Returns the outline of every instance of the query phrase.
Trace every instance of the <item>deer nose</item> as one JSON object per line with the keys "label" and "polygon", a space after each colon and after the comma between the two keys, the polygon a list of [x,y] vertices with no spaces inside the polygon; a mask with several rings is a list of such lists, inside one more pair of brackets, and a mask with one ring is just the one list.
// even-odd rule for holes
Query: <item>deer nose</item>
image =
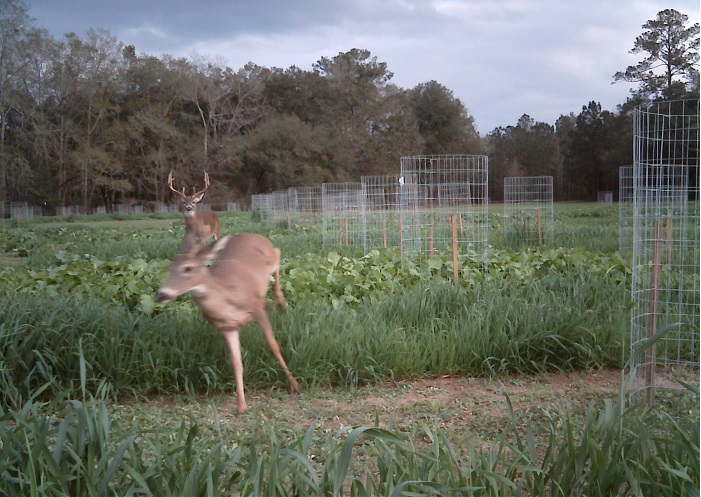
{"label": "deer nose", "polygon": [[192,211],[193,208],[191,204],[190,206],[189,204],[185,206],[185,210],[188,211]]}
{"label": "deer nose", "polygon": [[171,300],[169,296],[165,293],[161,291],[159,291],[156,296],[156,298],[157,302],[162,303]]}

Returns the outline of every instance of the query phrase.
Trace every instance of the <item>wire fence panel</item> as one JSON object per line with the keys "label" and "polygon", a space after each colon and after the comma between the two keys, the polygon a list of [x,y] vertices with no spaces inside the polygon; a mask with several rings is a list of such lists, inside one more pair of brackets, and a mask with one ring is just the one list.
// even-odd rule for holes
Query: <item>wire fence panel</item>
{"label": "wire fence panel", "polygon": [[538,176],[536,177],[504,177],[504,238],[507,243],[517,247],[527,245],[553,245],[554,239],[553,176]]}
{"label": "wire fence panel", "polygon": [[400,234],[399,229],[399,175],[373,175],[360,177],[365,197],[364,223],[365,229],[364,252],[378,248],[399,247]]}
{"label": "wire fence panel", "polygon": [[27,202],[10,202],[10,215],[11,219],[17,222],[27,221],[33,217],[33,212]]}
{"label": "wire fence panel", "polygon": [[[631,320],[631,363],[630,390],[632,402],[640,399],[643,394],[648,405],[654,404],[656,393],[662,390],[673,390],[680,387],[677,380],[698,382],[699,354],[699,235],[699,101],[671,101],[637,108],[634,113],[634,159],[633,170],[634,208],[632,296],[634,305]],[[641,351],[641,345],[662,331],[666,332],[653,346]]]}
{"label": "wire fence panel", "polygon": [[288,189],[289,195],[289,207],[293,222],[308,228],[312,231],[318,228],[321,222],[322,204],[322,187],[292,187]]}
{"label": "wire fence panel", "polygon": [[432,155],[424,156],[402,157],[399,184],[400,231],[401,235],[400,246],[403,255],[416,260],[429,259],[438,254],[448,253],[454,250],[479,258],[486,269],[488,242],[488,198],[487,194],[488,172],[488,160],[487,156],[467,155]]}
{"label": "wire fence panel", "polygon": [[633,196],[634,192],[633,185],[633,165],[628,165],[619,167],[619,251],[624,254],[632,252],[633,246]]}
{"label": "wire fence panel", "polygon": [[253,220],[263,223],[269,223],[272,216],[272,199],[271,194],[253,194],[251,198],[251,211]]}
{"label": "wire fence panel", "polygon": [[323,247],[327,249],[352,247],[360,249],[364,249],[366,233],[364,222],[365,196],[362,183],[349,182],[345,183],[322,183],[322,199],[323,231],[322,235]]}
{"label": "wire fence panel", "polygon": [[598,203],[602,203],[607,205],[611,205],[613,202],[613,192],[611,191],[598,191],[597,194],[597,201]]}
{"label": "wire fence panel", "polygon": [[278,227],[291,227],[291,222],[289,204],[289,198],[288,189],[280,190],[270,193],[269,205],[270,209],[270,214],[268,220],[269,224]]}

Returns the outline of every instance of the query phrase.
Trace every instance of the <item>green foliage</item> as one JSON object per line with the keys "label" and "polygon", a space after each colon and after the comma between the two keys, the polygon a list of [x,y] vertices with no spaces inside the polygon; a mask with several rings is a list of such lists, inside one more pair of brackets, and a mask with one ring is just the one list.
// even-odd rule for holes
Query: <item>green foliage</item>
{"label": "green foliage", "polygon": [[[310,254],[283,262],[281,270],[286,297],[292,304],[301,300],[323,298],[336,307],[345,304],[356,305],[366,300],[372,302],[420,283],[436,280],[449,280],[453,278],[452,255],[435,256],[424,266],[418,266],[410,261],[402,259],[396,250],[374,250],[357,259],[332,252],[323,257]],[[44,269],[6,268],[0,271],[0,282],[17,292],[32,292],[45,289],[48,295],[66,293],[79,298],[96,297],[148,313],[161,308],[152,298],[165,275],[169,261],[119,257],[107,261],[88,254],[83,256],[60,251],[55,254],[55,264]],[[630,272],[625,262],[617,256],[606,256],[575,249],[544,249],[519,252],[492,250],[486,275],[482,270],[483,265],[478,255],[460,255],[458,259],[459,285],[470,288],[490,279],[505,279],[516,285],[552,273],[575,275],[585,272],[621,282],[625,281]]]}
{"label": "green foliage", "polygon": [[[344,426],[328,431],[313,425],[304,431],[267,420],[265,411],[254,412],[262,426],[233,440],[213,409],[211,416],[184,415],[178,405],[176,425],[148,424],[128,415],[122,402],[146,397],[159,411],[150,395],[187,396],[231,392],[234,380],[225,344],[186,297],[164,306],[152,302],[181,234],[182,225],[166,221],[150,229],[114,228],[95,229],[76,223],[58,228],[34,225],[3,229],[2,251],[13,263],[0,269],[0,450],[1,495],[502,495],[625,495],[696,495],[699,484],[698,387],[687,387],[684,399],[660,397],[659,411],[628,405],[623,398],[593,402],[585,413],[533,406],[525,417],[513,411],[498,420],[494,438],[467,431],[463,440],[450,438],[427,421],[402,431],[391,417],[387,426]],[[222,217],[225,232],[258,230],[283,248],[282,280],[289,305],[287,314],[270,312],[272,325],[291,370],[308,392],[319,386],[348,387],[447,375],[494,377],[621,366],[630,305],[630,263],[615,252],[577,248],[544,248],[517,251],[491,248],[486,272],[480,256],[460,255],[457,284],[453,282],[452,256],[438,255],[421,266],[402,259],[394,250],[373,251],[363,256],[309,250],[319,237],[301,228],[266,230],[240,217]],[[275,364],[260,333],[243,333],[246,388],[283,388],[285,377]],[[586,234],[607,232],[614,214],[573,207],[561,216],[574,242],[580,226]]]}
{"label": "green foliage", "polygon": [[409,435],[376,426],[344,426],[330,437],[322,436],[322,447],[313,423],[301,436],[286,443],[272,430],[250,440],[247,447],[227,447],[226,441],[206,436],[195,419],[182,422],[177,430],[166,429],[144,430],[122,427],[113,422],[105,400],[90,398],[80,401],[58,399],[49,406],[30,400],[19,410],[0,412],[0,472],[3,476],[2,495],[72,496],[131,495],[176,496],[185,495],[208,496],[230,494],[245,496],[279,495],[332,496],[470,495],[509,496],[525,495],[578,496],[698,495],[701,468],[699,457],[699,423],[690,419],[681,421],[637,406],[626,408],[622,398],[589,405],[583,430],[575,432],[574,420],[568,412],[545,412],[546,434],[544,443],[534,436],[534,425],[522,429],[512,410],[497,440],[485,447],[473,433],[467,433],[462,441],[454,443],[422,422]]}
{"label": "green foliage", "polygon": [[619,71],[614,76],[614,80],[639,83],[639,89],[633,93],[643,101],[653,97],[658,97],[668,100],[683,98],[690,93],[698,92],[698,70],[693,69],[699,59],[699,23],[689,24],[689,16],[672,9],[665,9],[657,13],[656,18],[643,24],[644,32],[635,39],[633,48],[630,53],[644,53],[646,57],[635,65],[628,66],[625,71]]}
{"label": "green foliage", "polygon": [[60,250],[55,257],[59,264],[45,269],[34,270],[21,268],[0,271],[0,281],[16,292],[35,292],[40,290],[45,296],[57,296],[61,294],[67,294],[79,299],[92,298],[96,297],[117,304],[137,309],[147,313],[153,312],[155,304],[153,297],[167,270],[168,261],[154,261],[148,262],[142,259],[126,259],[120,258],[104,261],[92,256],[70,255]]}

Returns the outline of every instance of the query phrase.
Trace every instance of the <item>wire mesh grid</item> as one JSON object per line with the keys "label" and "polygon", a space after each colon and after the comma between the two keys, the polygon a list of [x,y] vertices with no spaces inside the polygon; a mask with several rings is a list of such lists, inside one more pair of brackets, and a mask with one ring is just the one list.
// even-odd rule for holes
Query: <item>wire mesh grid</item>
{"label": "wire mesh grid", "polygon": [[362,184],[353,182],[344,183],[322,183],[322,241],[324,249],[352,247],[364,250],[365,238],[365,230],[363,213],[365,208],[365,197]]}
{"label": "wire mesh grid", "polygon": [[398,247],[400,238],[399,227],[399,175],[372,175],[361,177],[361,183],[365,197],[364,223],[365,231],[364,250],[366,251],[377,248]]}
{"label": "wire mesh grid", "polygon": [[554,238],[553,178],[552,176],[539,176],[535,177],[504,177],[504,236],[506,243],[517,246],[530,245],[552,245]]}
{"label": "wire mesh grid", "polygon": [[401,171],[399,179],[400,247],[403,255],[416,260],[428,259],[438,254],[451,252],[454,246],[460,254],[468,254],[479,259],[486,269],[488,242],[488,157],[475,155],[432,155],[401,157]]}
{"label": "wire mesh grid", "polygon": [[270,222],[272,207],[272,198],[270,194],[253,194],[251,198],[251,210],[253,219],[262,223],[266,223]]}
{"label": "wire mesh grid", "polygon": [[[654,404],[656,392],[674,390],[680,386],[677,380],[698,382],[699,364],[699,179],[699,101],[672,101],[637,108],[634,113],[633,207],[634,211],[632,296],[634,305],[631,318],[631,357],[630,396],[633,403],[644,395],[648,405]],[[653,346],[643,349],[642,344],[653,337],[658,339]]]}
{"label": "wire mesh grid", "polygon": [[26,221],[33,217],[33,212],[27,202],[10,202],[10,215],[11,219],[17,222]]}
{"label": "wire mesh grid", "polygon": [[289,207],[293,221],[306,227],[313,231],[319,224],[322,211],[322,188],[320,187],[293,187],[289,188]]}
{"label": "wire mesh grid", "polygon": [[270,212],[268,220],[269,224],[279,227],[290,227],[291,225],[288,189],[283,190],[278,190],[269,194],[270,198],[269,203]]}
{"label": "wire mesh grid", "polygon": [[597,201],[598,203],[602,203],[607,205],[611,205],[613,202],[613,192],[611,191],[598,191],[597,194]]}
{"label": "wire mesh grid", "polygon": [[633,246],[633,165],[627,165],[619,167],[619,251],[622,253],[628,253],[632,252]]}

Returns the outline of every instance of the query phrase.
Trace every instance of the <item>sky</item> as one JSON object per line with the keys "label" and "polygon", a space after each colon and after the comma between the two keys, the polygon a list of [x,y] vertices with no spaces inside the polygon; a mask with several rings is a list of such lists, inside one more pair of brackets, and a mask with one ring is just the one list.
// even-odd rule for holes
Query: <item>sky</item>
{"label": "sky", "polygon": [[314,63],[325,57],[331,58],[354,48],[366,49],[394,74],[390,82],[405,89],[433,80],[448,88],[465,106],[483,136],[497,127],[515,125],[525,113],[538,122],[554,124],[561,114],[578,113],[592,100],[599,102],[604,110],[615,111],[638,85],[613,80],[613,75],[642,60],[645,54],[629,54],[644,24],[669,7],[689,16],[690,22],[699,22],[699,0],[273,0],[41,0],[25,0],[36,23],[57,39],[70,32],[83,36],[89,28],[105,28],[126,45],[134,45],[138,54],[181,57],[205,56],[237,71],[250,61],[262,67],[287,69],[292,66],[311,71]]}

